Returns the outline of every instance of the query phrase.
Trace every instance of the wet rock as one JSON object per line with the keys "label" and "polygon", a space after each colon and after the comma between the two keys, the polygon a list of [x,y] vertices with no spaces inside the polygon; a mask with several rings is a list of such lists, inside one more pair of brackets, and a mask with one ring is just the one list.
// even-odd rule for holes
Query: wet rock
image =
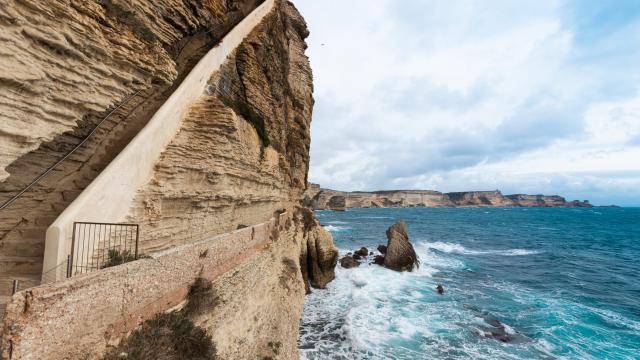
{"label": "wet rock", "polygon": [[437,290],[438,294],[443,295],[444,293],[444,287],[440,284],[439,283],[436,287],[436,292]]}
{"label": "wet rock", "polygon": [[380,253],[384,255],[385,253],[386,255],[387,250],[387,246],[382,244],[378,246],[377,249]]}
{"label": "wet rock", "polygon": [[300,259],[301,270],[305,284],[306,291],[309,292],[311,287],[323,289],[331,281],[335,278],[335,274],[334,270],[338,260],[339,253],[335,247],[330,233],[322,227],[309,209],[301,208],[297,210],[296,220],[297,218],[307,230],[306,240],[303,244]]}
{"label": "wet rock", "polygon": [[406,224],[403,220],[400,220],[388,228],[386,232],[388,240],[386,255],[384,261],[384,266],[393,270],[400,271],[411,271],[419,266],[419,259],[410,241],[407,233]]}
{"label": "wet rock", "polygon": [[384,264],[384,258],[386,258],[382,255],[376,255],[374,258],[373,263],[379,265],[383,266]]}
{"label": "wet rock", "polygon": [[529,342],[531,339],[519,333],[507,325],[501,322],[493,316],[489,315],[484,315],[483,318],[490,327],[483,327],[480,329],[476,329],[479,335],[483,337],[491,339],[500,341],[506,343],[510,343],[515,344]]}
{"label": "wet rock", "polygon": [[355,253],[357,254],[352,255],[353,259],[358,260],[360,260],[362,258],[359,254]]}
{"label": "wet rock", "polygon": [[367,248],[365,247],[363,247],[353,253],[356,255],[363,256],[367,256],[368,252],[369,252]]}
{"label": "wet rock", "polygon": [[345,256],[339,260],[340,264],[343,268],[347,268],[347,269],[356,267],[360,266],[360,262],[359,262],[351,256]]}

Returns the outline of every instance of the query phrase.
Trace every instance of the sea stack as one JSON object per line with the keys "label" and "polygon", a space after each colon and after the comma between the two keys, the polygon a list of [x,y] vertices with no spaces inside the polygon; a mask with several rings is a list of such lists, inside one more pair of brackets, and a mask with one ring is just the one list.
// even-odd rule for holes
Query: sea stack
{"label": "sea stack", "polygon": [[398,271],[411,271],[415,268],[419,267],[419,259],[410,241],[407,232],[406,223],[402,220],[400,220],[389,227],[386,232],[388,240],[387,247],[387,251],[384,260],[384,266],[390,269]]}

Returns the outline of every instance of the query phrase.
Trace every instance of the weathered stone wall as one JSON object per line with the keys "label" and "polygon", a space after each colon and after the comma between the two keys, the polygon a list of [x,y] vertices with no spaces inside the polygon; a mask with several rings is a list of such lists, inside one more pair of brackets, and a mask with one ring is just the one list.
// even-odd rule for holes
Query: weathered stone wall
{"label": "weathered stone wall", "polygon": [[269,343],[281,345],[279,359],[297,359],[297,343],[299,317],[302,310],[305,288],[299,258],[303,248],[309,239],[315,242],[319,232],[326,232],[315,222],[308,223],[304,210],[279,214],[265,223],[245,228],[194,244],[186,245],[155,254],[150,259],[144,259],[59,282],[22,291],[14,295],[8,306],[4,325],[3,360],[8,358],[8,348],[12,349],[12,359],[97,359],[111,346],[115,346],[131,329],[160,312],[167,311],[183,304],[190,285],[200,276],[213,282],[213,304],[194,318],[194,322],[205,329],[212,337],[221,359],[260,359],[274,355]]}

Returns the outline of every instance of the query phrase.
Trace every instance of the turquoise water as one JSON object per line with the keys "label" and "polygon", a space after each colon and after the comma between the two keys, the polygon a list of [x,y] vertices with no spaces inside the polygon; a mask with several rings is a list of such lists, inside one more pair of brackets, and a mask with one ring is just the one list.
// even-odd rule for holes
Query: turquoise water
{"label": "turquoise water", "polygon": [[[316,212],[316,216],[333,234],[335,243],[342,254],[363,246],[373,249],[379,244],[386,243],[385,229],[399,218],[407,222],[410,236],[422,261],[420,269],[412,273],[397,273],[375,265],[363,265],[355,269],[337,269],[337,277],[326,290],[316,290],[307,297],[301,324],[299,346],[304,359],[640,359],[640,209],[624,208],[569,209],[497,208],[416,209],[356,209],[345,212]],[[433,290],[438,283],[444,284],[445,294],[441,296]],[[502,340],[490,334],[501,333]]]}

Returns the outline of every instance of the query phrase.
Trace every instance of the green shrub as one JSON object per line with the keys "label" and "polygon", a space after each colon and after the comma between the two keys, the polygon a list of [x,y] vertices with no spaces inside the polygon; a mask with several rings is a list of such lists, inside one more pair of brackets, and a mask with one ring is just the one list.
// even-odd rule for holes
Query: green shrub
{"label": "green shrub", "polygon": [[108,260],[102,267],[103,269],[123,264],[132,261],[136,260],[135,256],[131,252],[127,250],[119,251],[111,248],[108,252]]}
{"label": "green shrub", "polygon": [[135,360],[154,360],[158,359],[171,360],[208,360],[216,358],[216,351],[214,343],[205,330],[197,326],[182,312],[160,313],[152,319],[146,321],[127,338],[122,341],[119,346],[110,350],[103,359],[108,360],[126,359]]}
{"label": "green shrub", "polygon": [[183,310],[186,316],[192,316],[201,314],[206,311],[211,309],[216,306],[218,302],[218,298],[213,288],[211,281],[200,277],[198,277],[190,287],[187,296],[187,302]]}

